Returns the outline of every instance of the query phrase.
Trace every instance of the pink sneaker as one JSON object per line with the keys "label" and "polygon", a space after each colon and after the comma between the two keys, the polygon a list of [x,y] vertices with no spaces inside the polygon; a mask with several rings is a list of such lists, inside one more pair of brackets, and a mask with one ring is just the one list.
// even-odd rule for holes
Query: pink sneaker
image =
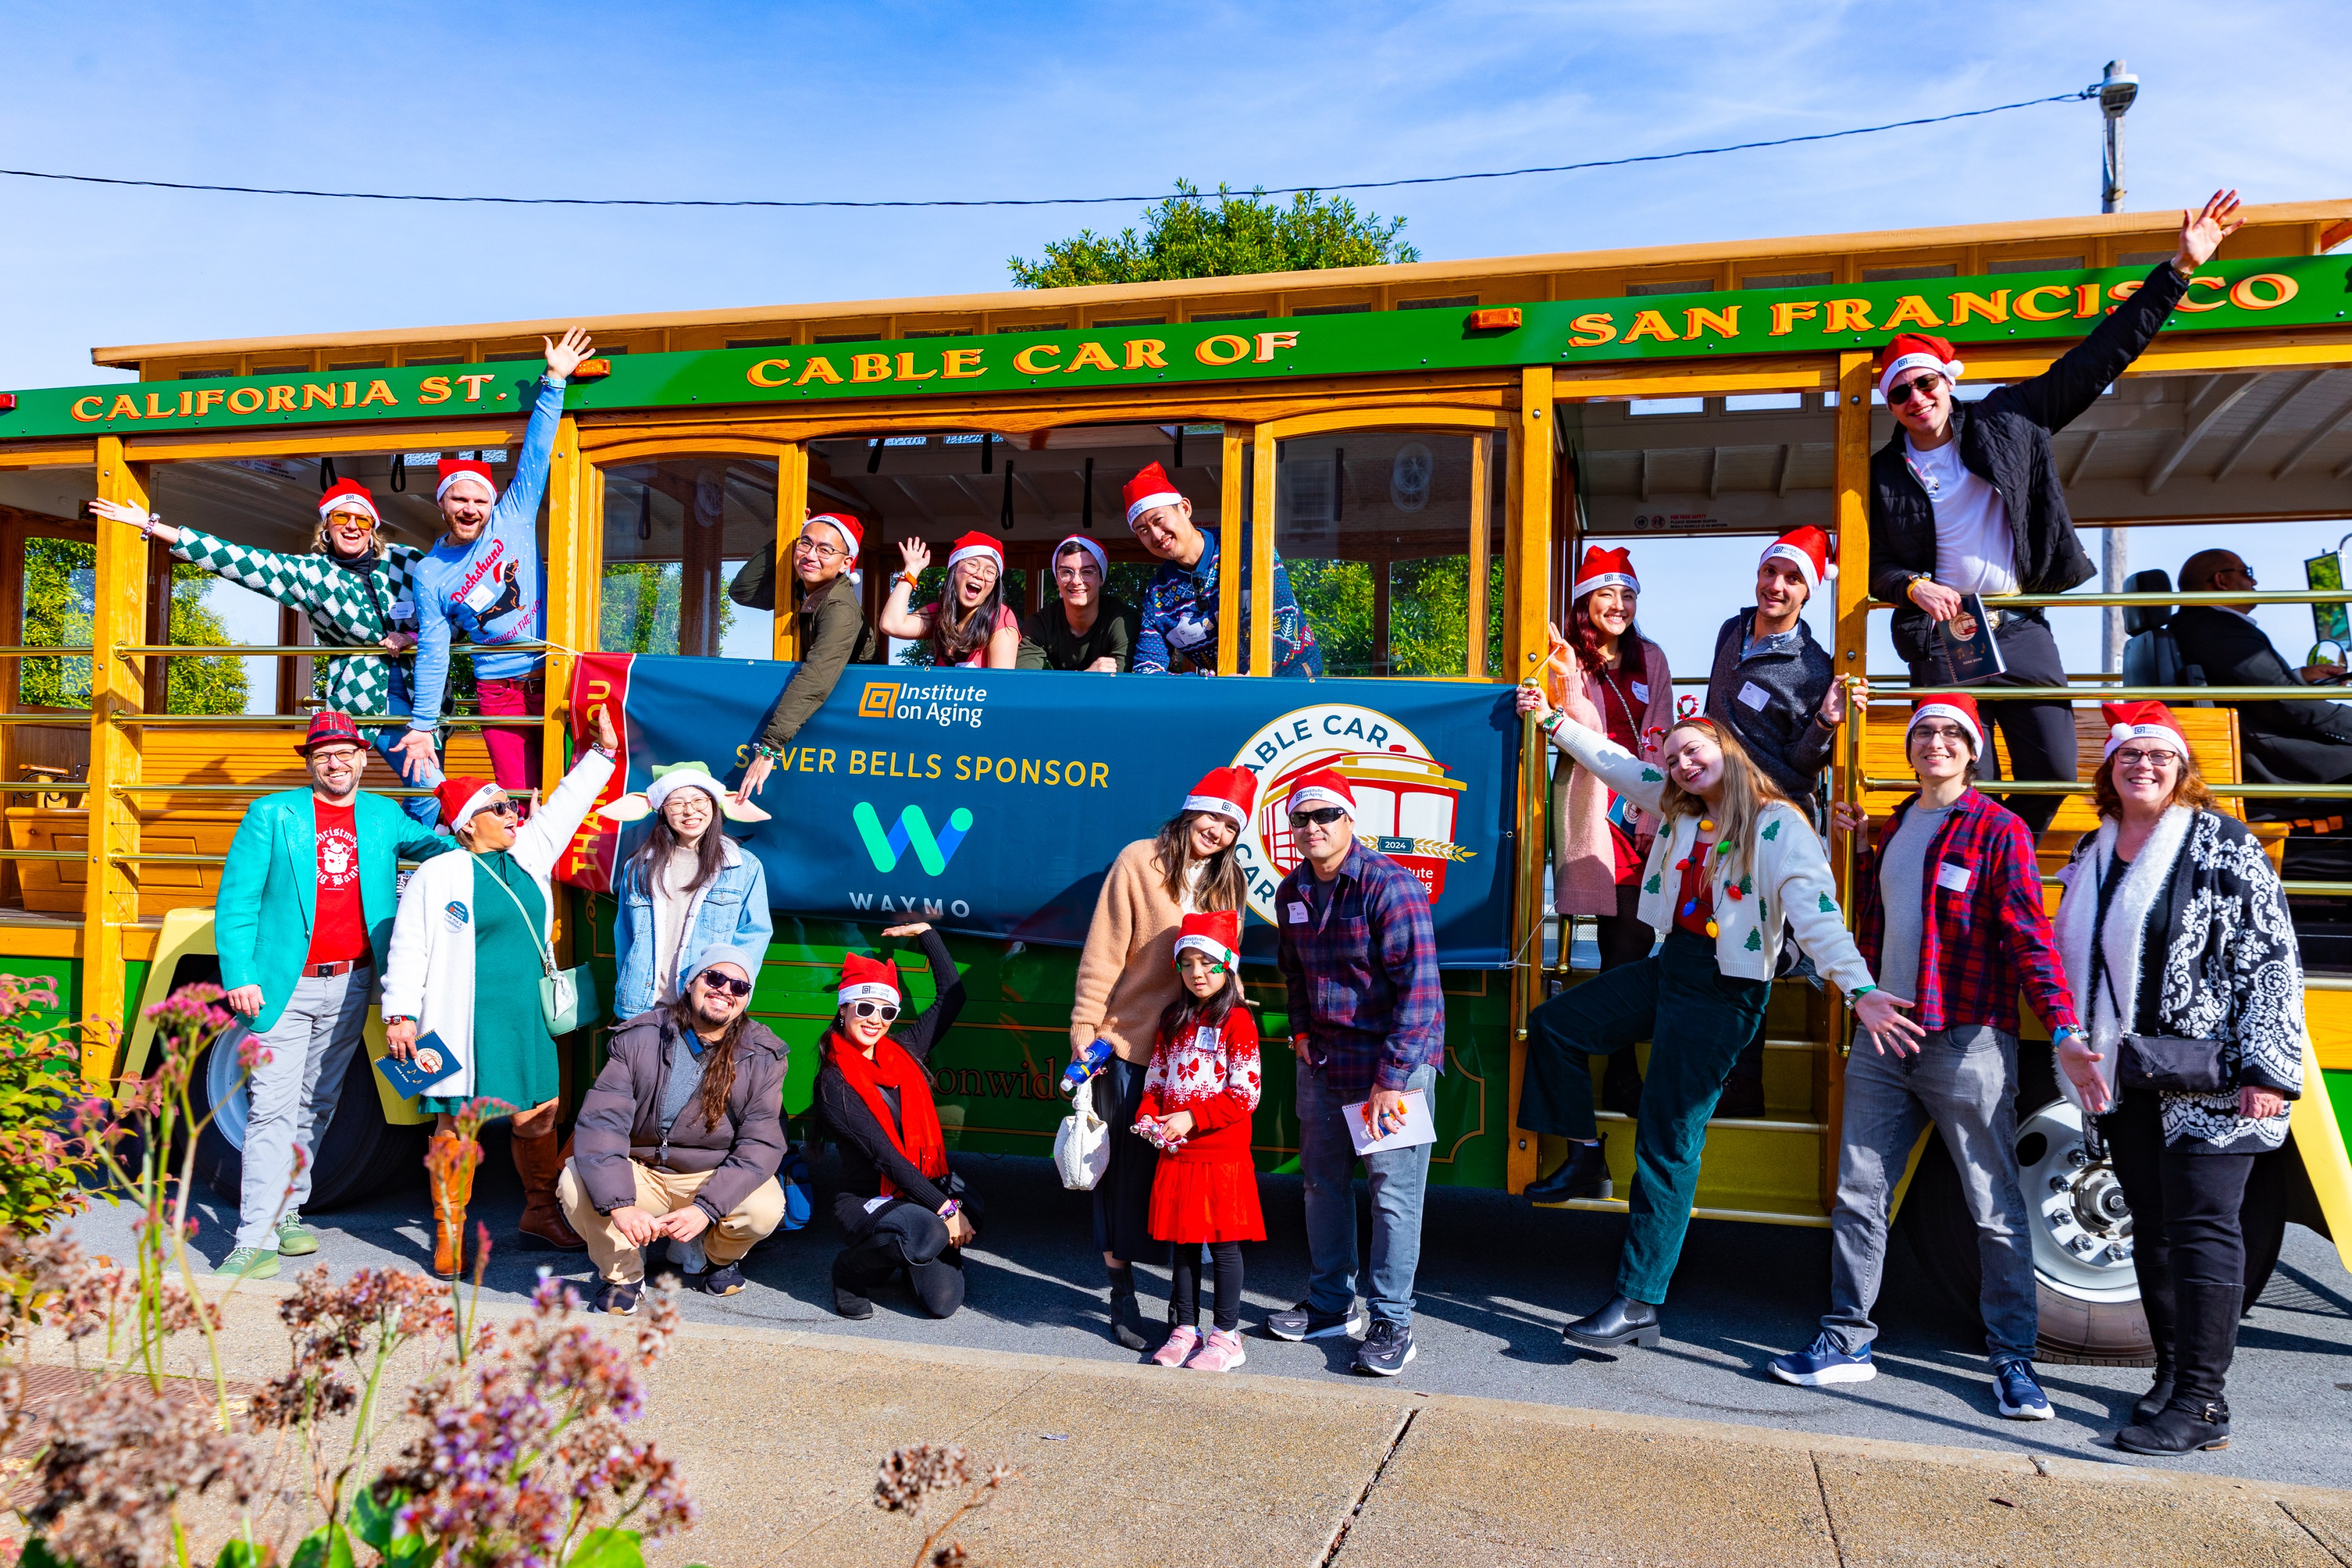
{"label": "pink sneaker", "polygon": [[1202,1348],[1187,1363],[1187,1369],[1209,1372],[1226,1372],[1243,1364],[1246,1359],[1244,1348],[1237,1333],[1213,1330]]}
{"label": "pink sneaker", "polygon": [[1172,1330],[1167,1341],[1150,1358],[1152,1363],[1171,1368],[1182,1366],[1202,1340],[1197,1328],[1184,1324]]}

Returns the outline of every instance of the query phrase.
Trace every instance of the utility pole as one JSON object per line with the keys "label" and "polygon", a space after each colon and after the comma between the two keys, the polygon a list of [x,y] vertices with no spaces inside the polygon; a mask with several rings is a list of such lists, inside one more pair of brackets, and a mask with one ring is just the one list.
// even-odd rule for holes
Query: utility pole
{"label": "utility pole", "polygon": [[[2126,196],[2123,119],[2136,99],[2139,81],[2120,58],[2108,62],[2096,91],[2105,121],[2101,208],[2103,214],[2120,212]],[[2122,527],[2111,526],[2102,531],[2102,588],[2106,593],[2122,593],[2128,574],[2127,536]],[[2105,610],[2102,669],[2120,671],[2126,637],[2123,609],[2110,605]]]}

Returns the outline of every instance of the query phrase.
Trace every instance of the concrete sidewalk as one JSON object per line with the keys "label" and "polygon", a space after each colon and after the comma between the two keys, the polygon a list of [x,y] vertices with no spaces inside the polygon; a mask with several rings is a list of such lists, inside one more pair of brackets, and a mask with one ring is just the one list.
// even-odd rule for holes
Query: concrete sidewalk
{"label": "concrete sidewalk", "polygon": [[[2067,1564],[2069,1568],[2142,1568],[2151,1563],[2352,1565],[2352,1492],[2133,1468],[1414,1392],[1410,1375],[1383,1384],[1223,1377],[1072,1358],[871,1342],[791,1331],[687,1323],[652,1380],[646,1428],[681,1463],[703,1515],[698,1529],[654,1548],[661,1564],[897,1565],[912,1559],[922,1528],[871,1506],[877,1463],[892,1447],[919,1441],[961,1443],[980,1465],[1008,1461],[1021,1471],[1010,1503],[972,1517],[958,1535],[979,1563],[1013,1565],[1269,1564],[1286,1568],[1382,1568],[1408,1564]],[[264,1378],[285,1368],[285,1338],[275,1311],[287,1281],[244,1285],[228,1300],[223,1345],[233,1376]]]}

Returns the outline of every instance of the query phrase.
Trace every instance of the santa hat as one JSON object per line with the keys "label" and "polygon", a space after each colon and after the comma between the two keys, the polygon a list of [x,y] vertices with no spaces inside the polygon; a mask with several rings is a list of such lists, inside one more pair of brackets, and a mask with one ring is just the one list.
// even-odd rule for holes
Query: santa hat
{"label": "santa hat", "polygon": [[1965,369],[1949,341],[1923,334],[1906,333],[1898,335],[1880,350],[1877,356],[1878,390],[1883,397],[1891,384],[1906,372],[1917,369],[1932,370],[1956,384]]}
{"label": "santa hat", "polygon": [[2153,742],[2174,750],[2185,763],[2190,760],[2190,749],[2176,718],[2161,700],[2141,701],[2103,704],[2103,713],[2109,727],[2103,752],[2103,763],[2126,742],[2137,740]]}
{"label": "santa hat", "polygon": [[836,994],[837,1005],[846,1006],[859,1001],[898,1001],[901,994],[895,961],[873,958],[856,952],[845,952]]}
{"label": "santa hat", "polygon": [[1571,602],[1606,585],[1622,587],[1638,595],[1640,587],[1632,564],[1628,549],[1606,549],[1594,545],[1589,546],[1579,567],[1571,590]]}
{"label": "santa hat", "polygon": [[950,571],[962,561],[986,556],[994,562],[1001,575],[1004,568],[1004,558],[1001,546],[989,537],[977,531],[969,532],[956,540],[948,558],[947,568]]}
{"label": "santa hat", "polygon": [[809,526],[820,523],[828,524],[840,534],[853,562],[857,558],[862,548],[862,526],[855,518],[845,514],[827,512],[810,516],[803,524],[803,533]]}
{"label": "santa hat", "polygon": [[1974,751],[1980,755],[1984,749],[1982,722],[1975,700],[1964,693],[1919,700],[1916,702],[1906,730],[1906,747],[1910,731],[1930,717],[1947,720],[1959,726],[1969,735]]}
{"label": "santa hat", "polygon": [[1225,816],[1234,822],[1237,829],[1246,828],[1254,805],[1258,783],[1255,775],[1241,766],[1225,766],[1211,770],[1186,796],[1182,807],[1185,812],[1205,812]]}
{"label": "santa hat", "polygon": [[1759,564],[1777,559],[1786,559],[1797,564],[1811,592],[1818,592],[1822,583],[1836,577],[1833,540],[1821,528],[1810,525],[1789,531],[1774,542],[1759,557]]}
{"label": "santa hat", "polygon": [[353,479],[341,479],[321,493],[319,503],[319,513],[322,521],[336,512],[352,511],[362,514],[373,524],[380,525],[382,520],[371,491],[363,485]]}
{"label": "santa hat", "polygon": [[1174,485],[1160,464],[1155,461],[1147,465],[1127,482],[1123,491],[1127,522],[1131,530],[1140,514],[1156,507],[1177,504],[1185,499]]}
{"label": "santa hat", "polygon": [[1090,538],[1074,533],[1058,542],[1049,559],[1049,563],[1057,563],[1064,553],[1074,546],[1083,549],[1095,562],[1100,574],[1107,583],[1108,576],[1108,563],[1107,555],[1102,547]]}
{"label": "santa hat", "polygon": [[732,822],[756,822],[771,820],[771,814],[747,802],[739,803],[699,760],[652,767],[649,785],[645,791],[626,794],[598,810],[598,816],[621,825],[642,820],[658,812],[670,794],[681,787],[699,788],[710,797],[719,812]]}
{"label": "santa hat", "polygon": [[1348,781],[1335,770],[1324,769],[1307,775],[1294,789],[1287,802],[1287,810],[1294,813],[1321,805],[1336,806],[1344,810],[1352,820],[1356,813],[1356,803]]}
{"label": "santa hat", "polygon": [[445,497],[454,483],[467,479],[477,479],[486,487],[494,501],[498,495],[498,488],[487,463],[469,458],[443,458],[438,462],[435,499],[436,502]]}
{"label": "santa hat", "polygon": [[453,831],[504,795],[504,789],[495,782],[476,777],[448,777],[434,791],[440,803],[442,824]]}
{"label": "santa hat", "polygon": [[1179,960],[1187,949],[1198,950],[1228,969],[1237,964],[1240,936],[1240,916],[1235,910],[1183,914],[1173,954]]}

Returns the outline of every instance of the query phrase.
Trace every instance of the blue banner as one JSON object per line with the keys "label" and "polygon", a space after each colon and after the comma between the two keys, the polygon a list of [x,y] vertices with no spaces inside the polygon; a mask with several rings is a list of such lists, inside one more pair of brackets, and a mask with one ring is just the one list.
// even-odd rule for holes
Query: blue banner
{"label": "blue banner", "polygon": [[[1289,843],[1286,803],[1298,778],[1328,766],[1348,777],[1359,803],[1358,834],[1415,872],[1432,897],[1442,961],[1449,966],[1497,967],[1509,962],[1511,854],[1519,727],[1507,687],[1352,679],[1221,679],[852,666],[756,797],[772,820],[728,829],[762,858],[772,904],[782,911],[865,920],[928,920],[944,929],[1064,945],[1082,944],[1108,866],[1127,843],[1153,835],[1211,767],[1241,764],[1260,781],[1252,821],[1238,848],[1252,890],[1244,946],[1252,958],[1271,958],[1274,890],[1298,858]],[[593,658],[598,680],[625,691],[628,789],[643,789],[653,765],[698,759],[732,784],[794,666],[779,662],[653,656]],[[625,855],[644,828],[635,827],[616,847]]]}

